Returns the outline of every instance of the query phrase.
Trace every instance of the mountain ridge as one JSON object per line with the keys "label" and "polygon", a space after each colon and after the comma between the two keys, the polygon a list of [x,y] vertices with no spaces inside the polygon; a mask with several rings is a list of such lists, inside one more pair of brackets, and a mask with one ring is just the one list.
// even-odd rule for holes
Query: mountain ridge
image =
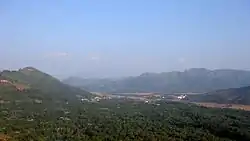
{"label": "mountain ridge", "polygon": [[105,79],[89,79],[77,78],[77,82],[76,79],[71,77],[67,79],[63,80],[64,83],[75,86],[80,87],[89,91],[104,92],[149,92],[171,93],[180,92],[196,92],[203,93],[220,89],[234,88],[247,86],[250,85],[250,71],[245,70],[227,69],[219,69],[211,70],[203,68],[192,68],[187,70],[181,71],[177,71],[157,73],[143,73],[138,76],[128,77],[121,79],[117,80]]}

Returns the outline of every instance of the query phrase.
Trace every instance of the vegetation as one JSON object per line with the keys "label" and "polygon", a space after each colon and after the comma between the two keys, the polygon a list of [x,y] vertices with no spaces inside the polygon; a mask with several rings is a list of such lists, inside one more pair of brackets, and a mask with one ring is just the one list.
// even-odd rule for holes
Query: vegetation
{"label": "vegetation", "polygon": [[37,91],[33,93],[38,93],[38,95],[42,95],[53,98],[61,98],[74,99],[76,95],[81,95],[85,97],[91,97],[90,93],[80,89],[81,88],[77,88],[61,83],[60,81],[53,77],[34,68],[30,67],[26,67],[17,71],[8,71],[6,70],[2,72],[0,72],[0,79],[3,80],[8,80],[11,84],[15,86],[18,84],[18,86],[20,85],[25,86],[24,92],[25,91],[32,91],[30,92]]}
{"label": "vegetation", "polygon": [[119,93],[140,92],[154,92],[167,93],[190,92],[195,92],[200,93],[214,91],[214,90],[232,88],[248,86],[250,85],[250,71],[232,70],[218,70],[196,69],[191,69],[183,72],[177,72],[155,73],[145,73],[139,76],[126,78],[117,80],[101,79],[84,79],[76,78],[72,77],[63,81],[64,83],[83,88],[89,91],[100,92],[115,92]]}
{"label": "vegetation", "polygon": [[0,121],[0,132],[4,135],[10,137],[10,140],[32,140],[41,141],[70,140],[74,141],[87,140],[91,140],[95,141],[102,140],[108,140],[112,141],[123,140],[147,140],[151,141],[158,140],[184,141],[188,140],[193,141],[216,141],[234,140],[245,141],[250,140],[250,125],[249,112],[224,109],[211,109],[198,107],[190,104],[172,103],[161,102],[154,104],[146,104],[140,102],[109,100],[96,103],[65,103],[61,102],[52,104],[55,106],[47,105],[53,103],[32,104],[24,101],[1,104]]}
{"label": "vegetation", "polygon": [[[1,75],[1,80],[9,80],[12,84],[4,83],[0,85],[0,140],[19,141],[102,141],[128,141],[133,140],[140,141],[158,141],[162,140],[177,141],[248,141],[250,140],[250,112],[230,109],[217,109],[201,107],[191,104],[161,101],[150,103],[139,102],[122,99],[100,100],[99,102],[81,101],[82,98],[89,98],[93,97],[89,93],[69,86],[64,84],[50,76],[39,71],[33,68],[27,68],[17,71],[4,71]],[[30,86],[19,92],[13,84],[18,83]]]}
{"label": "vegetation", "polygon": [[250,105],[250,86],[247,87],[235,88],[221,90],[213,91],[215,92],[210,92],[205,94],[197,95],[189,95],[189,100],[197,102],[211,102],[225,104],[239,104]]}

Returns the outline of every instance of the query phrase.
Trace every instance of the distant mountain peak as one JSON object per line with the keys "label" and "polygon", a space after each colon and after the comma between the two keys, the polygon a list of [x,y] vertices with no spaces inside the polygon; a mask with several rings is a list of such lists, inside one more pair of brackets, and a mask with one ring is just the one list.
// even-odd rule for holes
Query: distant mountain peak
{"label": "distant mountain peak", "polygon": [[188,71],[209,71],[209,69],[203,68],[192,68],[188,69]]}
{"label": "distant mountain peak", "polygon": [[157,73],[146,72],[144,73],[143,73],[140,75],[141,77],[146,76],[148,76],[156,74]]}
{"label": "distant mountain peak", "polygon": [[31,72],[36,71],[41,72],[41,71],[33,67],[29,67],[31,66],[19,69],[19,71],[30,71]]}
{"label": "distant mountain peak", "polygon": [[29,70],[33,71],[38,70],[36,68],[32,67],[26,67],[22,69],[25,70]]}

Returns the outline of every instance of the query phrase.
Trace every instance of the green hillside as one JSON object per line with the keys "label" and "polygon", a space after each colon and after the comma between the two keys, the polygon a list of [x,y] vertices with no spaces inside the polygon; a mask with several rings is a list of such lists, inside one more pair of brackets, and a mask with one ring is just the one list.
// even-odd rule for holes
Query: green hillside
{"label": "green hillside", "polygon": [[200,102],[210,102],[226,104],[241,104],[250,105],[250,86],[246,87],[236,88],[234,88],[219,90],[213,92],[205,93],[207,94],[195,95],[189,96],[189,98],[191,101]]}
{"label": "green hillside", "polygon": [[91,96],[91,94],[78,88],[73,87],[62,83],[60,81],[53,77],[34,68],[30,67],[26,67],[17,71],[11,71],[5,70],[0,73],[0,79],[9,81],[9,83],[7,84],[1,84],[0,94],[1,93],[3,93],[6,89],[10,89],[7,91],[13,95],[13,93],[18,93],[16,87],[17,88],[21,88],[23,89],[20,93],[28,93],[32,96],[36,95],[40,97],[49,97],[53,99],[54,98],[73,99],[78,95],[83,95],[81,96],[87,97]]}

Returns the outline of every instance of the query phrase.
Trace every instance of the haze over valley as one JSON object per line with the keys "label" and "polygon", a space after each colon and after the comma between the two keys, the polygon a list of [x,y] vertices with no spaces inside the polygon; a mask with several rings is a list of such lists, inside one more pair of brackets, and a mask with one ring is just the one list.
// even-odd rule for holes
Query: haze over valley
{"label": "haze over valley", "polygon": [[0,133],[0,141],[250,141],[250,54],[250,1],[246,0],[137,0],[86,0],[78,1],[46,0],[36,1],[32,0],[18,1],[7,0],[0,2]]}

